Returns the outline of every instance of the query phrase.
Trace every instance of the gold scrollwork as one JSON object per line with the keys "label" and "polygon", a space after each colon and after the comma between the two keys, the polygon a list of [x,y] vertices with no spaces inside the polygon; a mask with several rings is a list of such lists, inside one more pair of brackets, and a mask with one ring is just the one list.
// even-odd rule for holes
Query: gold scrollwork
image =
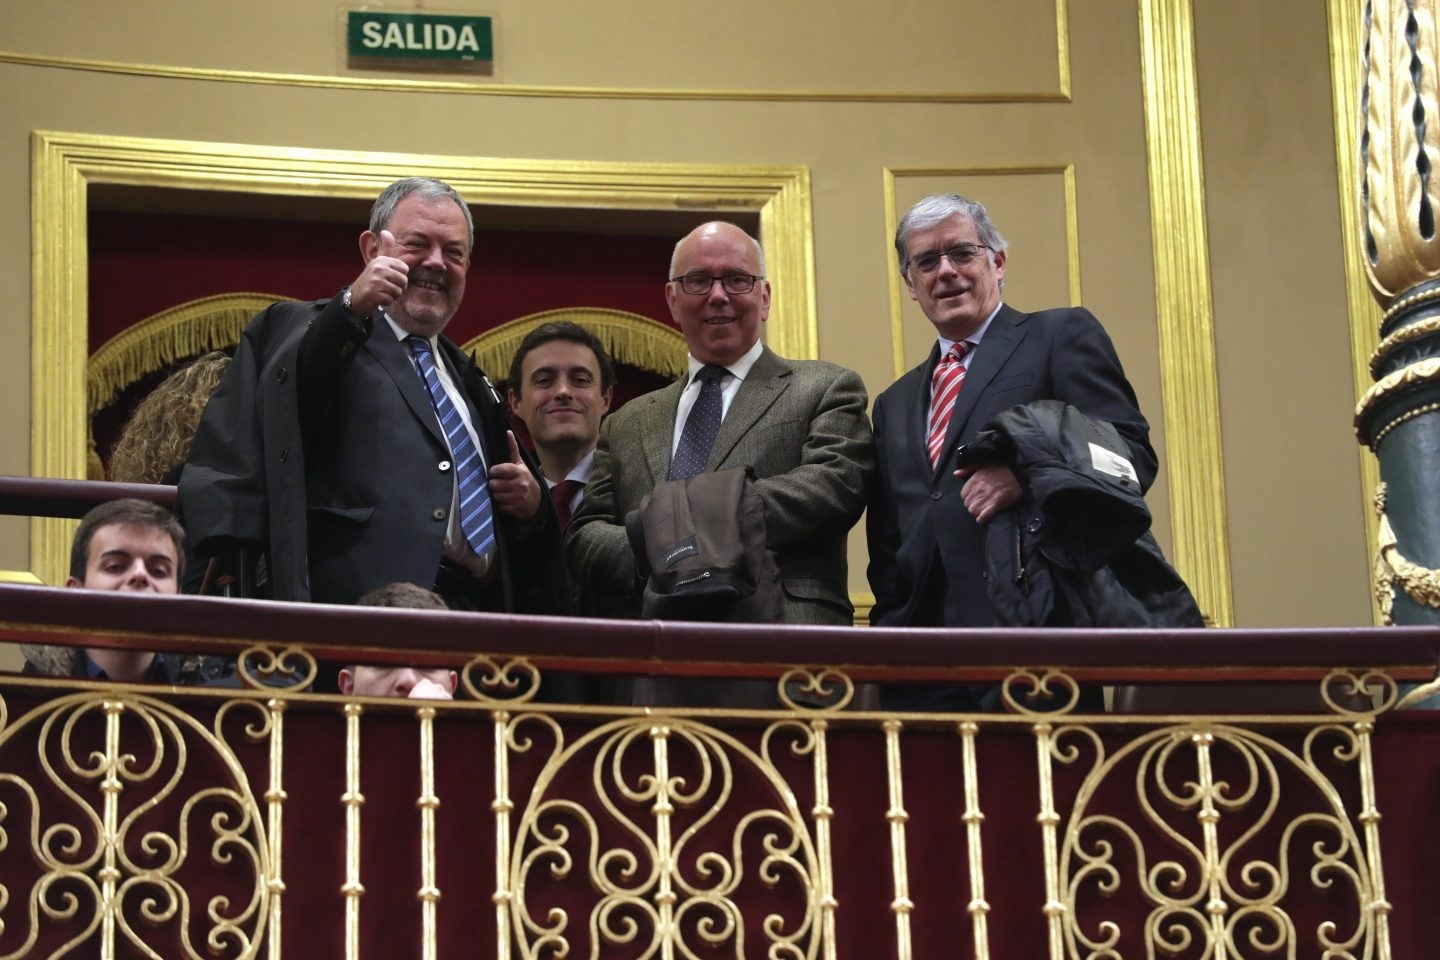
{"label": "gold scrollwork", "polygon": [[1390,675],[1378,670],[1370,670],[1359,673],[1349,670],[1333,670],[1322,681],[1320,693],[1325,703],[1338,714],[1349,717],[1369,716],[1387,711],[1394,706],[1398,697],[1398,685]]}
{"label": "gold scrollwork", "polygon": [[[1381,918],[1371,854],[1346,812],[1345,802],[1322,766],[1318,745],[1325,736],[1341,738],[1331,755],[1336,763],[1367,763],[1359,730],[1332,723],[1310,731],[1301,754],[1255,732],[1222,725],[1197,724],[1165,728],[1138,736],[1107,757],[1101,738],[1082,728],[1065,728],[1088,737],[1095,758],[1074,803],[1060,853],[1058,872],[1064,888],[1062,918],[1067,956],[1099,959],[1132,955],[1248,956],[1250,950],[1285,956],[1320,954],[1338,960],[1374,956]],[[1111,918],[1128,898],[1145,921],[1129,933],[1114,919],[1091,921],[1096,905],[1103,901]],[[1105,809],[1125,793],[1130,776],[1138,809],[1122,816]],[[1319,912],[1311,943],[1295,922],[1302,905],[1306,916]],[[1083,752],[1075,749],[1052,754],[1061,763],[1074,763]]]}
{"label": "gold scrollwork", "polygon": [[783,705],[793,710],[812,712],[820,710],[843,710],[854,698],[854,684],[850,677],[837,668],[827,667],[817,669],[795,668],[788,670],[781,676],[778,686],[778,696]]}
{"label": "gold scrollwork", "polygon": [[308,690],[318,676],[318,665],[313,655],[302,647],[295,645],[278,648],[260,644],[247,648],[237,659],[237,675],[243,684],[252,689],[270,692],[288,691],[297,692]]}
{"label": "gold scrollwork", "polygon": [[[37,864],[40,872],[27,891],[0,885],[0,920],[6,928],[23,920],[6,912],[11,903],[25,905],[21,942],[4,960],[27,956],[45,923],[65,922],[75,933],[54,955],[62,955],[91,942],[98,930],[104,943],[93,955],[113,955],[120,940],[145,956],[254,958],[261,949],[267,918],[269,861],[265,827],[244,770],[221,731],[232,712],[255,708],[236,704],[217,712],[214,731],[173,706],[151,698],[110,692],[73,694],[39,706],[0,731],[0,755],[14,755],[4,770],[27,769],[22,756],[38,761],[38,774],[0,773],[0,857],[19,857]],[[251,723],[245,731],[250,740],[265,738],[267,725]],[[195,865],[204,859],[212,869],[196,874]]]}
{"label": "gold scrollwork", "polygon": [[[804,960],[818,956],[828,898],[816,847],[790,787],[771,761],[773,727],[760,754],[723,732],[683,718],[637,718],[607,723],[564,747],[552,720],[548,722],[557,745],[539,775],[518,825],[509,884],[514,929],[522,956],[603,956],[622,946],[637,956],[671,955],[695,959],[723,946],[727,955],[746,956],[747,916],[761,911],[762,954],[775,960]],[[583,922],[573,923],[569,909],[545,905],[552,890],[583,863],[593,895]],[[815,752],[816,734],[791,721],[775,725],[796,732],[795,756]],[[578,788],[576,773],[589,765],[588,797]]]}
{"label": "gold scrollwork", "polygon": [[512,705],[532,701],[538,693],[541,677],[539,669],[531,662],[523,658],[501,661],[486,655],[477,655],[466,664],[460,674],[462,686],[469,695],[481,702]]}
{"label": "gold scrollwork", "polygon": [[1016,670],[1006,677],[1001,686],[1002,699],[1009,709],[1022,715],[1048,718],[1053,718],[1070,713],[1078,703],[1080,695],[1080,686],[1072,677],[1060,670],[1051,668],[1038,673],[1029,669]]}

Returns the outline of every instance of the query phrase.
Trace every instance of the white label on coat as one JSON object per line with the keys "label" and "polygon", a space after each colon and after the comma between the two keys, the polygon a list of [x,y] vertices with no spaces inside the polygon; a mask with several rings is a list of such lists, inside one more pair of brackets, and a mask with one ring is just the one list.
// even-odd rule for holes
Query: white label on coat
{"label": "white label on coat", "polygon": [[1138,476],[1131,462],[1112,451],[1092,442],[1089,446],[1092,458],[1092,465],[1097,471],[1134,482],[1138,484]]}

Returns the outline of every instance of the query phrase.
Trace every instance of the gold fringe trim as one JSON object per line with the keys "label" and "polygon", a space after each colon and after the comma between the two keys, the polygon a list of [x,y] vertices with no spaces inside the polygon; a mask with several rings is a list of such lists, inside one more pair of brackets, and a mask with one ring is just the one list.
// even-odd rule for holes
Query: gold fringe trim
{"label": "gold fringe trim", "polygon": [[244,325],[258,313],[273,303],[295,299],[269,294],[244,292],[221,294],[184,303],[140,321],[115,336],[94,352],[87,362],[88,411],[92,415],[106,407],[127,387],[146,375],[162,369],[178,360],[238,344]]}
{"label": "gold fringe trim", "polygon": [[592,307],[572,307],[539,312],[510,321],[477,336],[460,347],[465,352],[473,352],[480,367],[496,380],[506,377],[515,354],[524,338],[530,331],[544,323],[565,320],[584,326],[595,334],[614,361],[670,377],[679,377],[685,373],[688,350],[681,332],[642,315],[613,309]]}

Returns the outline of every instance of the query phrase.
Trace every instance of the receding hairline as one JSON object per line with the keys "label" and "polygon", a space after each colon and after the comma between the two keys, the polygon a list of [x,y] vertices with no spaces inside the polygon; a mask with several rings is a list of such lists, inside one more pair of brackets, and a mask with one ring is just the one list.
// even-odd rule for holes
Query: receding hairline
{"label": "receding hairline", "polygon": [[677,265],[682,246],[692,239],[708,232],[717,234],[734,232],[749,241],[755,254],[758,266],[758,276],[766,276],[766,267],[764,249],[757,239],[737,225],[728,221],[718,220],[706,222],[698,226],[679,240],[673,249],[667,277],[677,276]]}

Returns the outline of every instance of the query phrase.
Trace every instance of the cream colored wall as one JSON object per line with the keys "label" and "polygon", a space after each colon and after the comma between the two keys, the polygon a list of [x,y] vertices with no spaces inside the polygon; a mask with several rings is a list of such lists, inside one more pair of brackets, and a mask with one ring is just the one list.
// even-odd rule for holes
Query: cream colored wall
{"label": "cream colored wall", "polygon": [[[927,347],[927,324],[906,299],[894,315],[885,185],[892,178],[897,207],[932,189],[959,189],[987,202],[1012,245],[1007,300],[1034,310],[1078,299],[1106,322],[1163,448],[1160,371],[1136,6],[1125,2],[1086,3],[1069,18],[1067,77],[1054,4],[1041,0],[981,6],[922,0],[886,7],[850,0],[826,4],[823,24],[810,4],[737,4],[726,19],[745,28],[710,47],[716,16],[668,16],[650,2],[566,6],[563,19],[549,5],[496,0],[499,90],[462,75],[453,90],[310,86],[314,78],[353,77],[340,67],[338,7],[294,0],[166,8],[137,26],[117,5],[81,0],[63,6],[9,4],[0,9],[0,88],[10,91],[0,125],[0,223],[9,237],[0,277],[14,294],[2,324],[10,342],[28,342],[31,286],[28,261],[30,133],[39,130],[297,147],[576,161],[805,165],[811,172],[820,356],[858,370],[874,394],[893,381],[899,360],[912,365]],[[1368,623],[1364,546],[1359,526],[1358,452],[1333,437],[1348,430],[1349,379],[1326,386],[1309,376],[1301,390],[1265,373],[1277,355],[1296,348],[1276,331],[1307,317],[1314,355],[1343,372],[1347,361],[1343,297],[1328,297],[1314,280],[1335,270],[1339,251],[1331,125],[1323,107],[1328,81],[1323,10],[1292,0],[1254,7],[1277,51],[1230,69],[1316,90],[1308,112],[1284,120],[1315,149],[1284,156],[1302,175],[1248,160],[1233,126],[1267,130],[1267,101],[1249,84],[1225,76],[1235,5],[1201,2],[1197,30],[1212,230],[1222,405],[1237,615],[1240,624]],[[25,350],[0,352],[0,390],[12,415],[0,421],[0,473],[29,473],[30,368]],[[1304,419],[1305,454],[1294,458],[1273,453],[1275,434],[1246,425],[1261,409],[1272,424],[1291,412]],[[1239,245],[1257,261],[1294,258],[1301,270],[1247,268],[1230,237],[1246,214],[1277,227]],[[27,527],[0,519],[0,570],[28,568]],[[1265,316],[1274,340],[1258,351],[1237,343],[1243,317]],[[1162,541],[1170,542],[1170,490],[1163,475],[1150,497]],[[1305,490],[1304,510],[1265,509],[1267,489]],[[863,533],[851,540],[852,590],[865,591]],[[247,83],[223,70],[310,76],[286,82]],[[34,57],[150,67],[109,73]],[[222,73],[169,76],[155,66]],[[1322,458],[1334,467],[1322,483],[1313,475]],[[701,40],[670,41],[698,24]],[[1276,570],[1295,571],[1285,587]]]}

